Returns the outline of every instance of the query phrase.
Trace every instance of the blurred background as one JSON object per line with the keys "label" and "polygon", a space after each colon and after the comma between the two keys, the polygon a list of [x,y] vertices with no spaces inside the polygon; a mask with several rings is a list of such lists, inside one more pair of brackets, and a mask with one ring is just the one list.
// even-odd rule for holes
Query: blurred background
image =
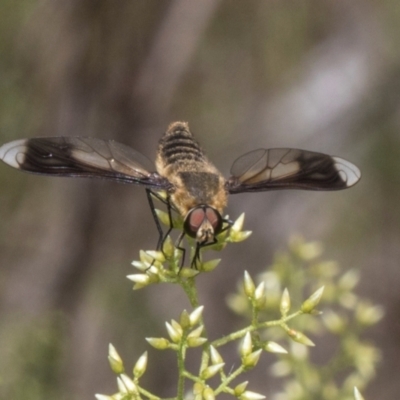
{"label": "blurred background", "polygon": [[[343,156],[358,165],[364,174],[360,184],[349,191],[326,193],[288,191],[230,196],[227,212],[232,219],[246,211],[245,228],[254,231],[249,241],[227,247],[217,271],[199,277],[200,299],[206,306],[210,337],[216,337],[240,325],[235,316],[226,310],[225,297],[234,290],[245,268],[255,275],[269,264],[277,250],[285,248],[290,236],[297,232],[309,240],[323,241],[328,257],[339,261],[343,268],[360,268],[362,276],[359,293],[386,307],[386,317],[369,337],[382,348],[383,356],[376,379],[364,394],[366,398],[393,399],[398,396],[400,363],[400,245],[400,163],[400,8],[397,1],[325,0],[272,0],[266,1],[108,0],[0,0],[0,143],[23,137],[48,136],[87,136],[118,140],[154,159],[158,139],[173,120],[187,121],[211,160],[228,177],[231,163],[242,153],[261,147],[296,147]],[[1,164],[0,175],[0,397],[14,399],[92,399],[94,393],[114,393],[116,383],[107,361],[107,344],[112,341],[129,366],[149,347],[143,337],[164,335],[164,321],[177,317],[186,301],[184,294],[159,284],[135,293],[124,276],[133,272],[130,262],[138,257],[139,249],[153,249],[158,238],[143,188],[109,182],[29,176]],[[174,357],[150,350],[150,367],[146,385],[164,396],[172,396],[175,373]],[[274,392],[274,381],[264,369],[251,389],[270,395]]]}

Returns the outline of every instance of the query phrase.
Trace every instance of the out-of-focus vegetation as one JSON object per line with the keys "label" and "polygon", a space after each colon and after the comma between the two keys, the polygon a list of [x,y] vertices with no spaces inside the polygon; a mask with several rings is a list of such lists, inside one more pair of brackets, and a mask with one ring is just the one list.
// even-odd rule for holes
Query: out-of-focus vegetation
{"label": "out-of-focus vegetation", "polygon": [[[360,268],[359,294],[385,306],[386,318],[371,336],[382,349],[382,362],[365,398],[394,399],[399,391],[400,346],[397,326],[400,246],[399,175],[400,10],[396,1],[286,0],[233,2],[213,0],[190,2],[183,0],[60,1],[4,0],[0,5],[0,143],[23,137],[59,135],[91,136],[116,139],[153,158],[158,139],[171,121],[186,120],[209,156],[226,175],[233,160],[246,151],[261,147],[298,147],[339,155],[359,165],[364,176],[359,184],[349,191],[333,193],[283,192],[231,196],[227,212],[233,218],[246,211],[248,228],[255,232],[253,238],[226,251],[226,258],[212,276],[201,277],[199,290],[204,304],[215,312],[209,314],[210,336],[222,334],[235,320],[234,315],[219,314],[219,306],[242,273],[243,266],[255,275],[257,266],[267,263],[293,232],[324,242],[328,255],[342,265]],[[132,292],[123,278],[138,250],[155,244],[157,236],[142,188],[103,182],[47,178],[25,175],[1,165],[0,178],[0,397],[17,399],[88,399],[96,392],[111,393],[113,384],[104,355],[109,342],[113,342],[122,354],[141,355],[135,341],[162,327],[162,322],[181,310],[184,297],[158,286],[134,297],[139,307],[132,307]],[[170,391],[170,360],[159,359],[152,384]],[[263,371],[259,382],[274,393],[274,379],[267,381]]]}

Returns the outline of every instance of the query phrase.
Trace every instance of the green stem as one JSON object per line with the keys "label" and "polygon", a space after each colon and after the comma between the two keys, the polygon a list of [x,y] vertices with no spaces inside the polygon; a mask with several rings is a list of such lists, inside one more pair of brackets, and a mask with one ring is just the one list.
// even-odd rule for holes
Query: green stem
{"label": "green stem", "polygon": [[245,336],[246,333],[262,328],[270,327],[275,326],[284,326],[286,322],[304,313],[300,310],[278,320],[270,321],[259,323],[255,325],[249,326],[238,331],[232,333],[219,339],[218,339],[211,343],[214,347],[218,347],[223,345],[231,341],[239,339]]}
{"label": "green stem", "polygon": [[156,396],[144,389],[139,387],[138,389],[140,393],[141,394],[147,397],[148,399],[153,400],[161,400],[161,398],[157,396]]}
{"label": "green stem", "polygon": [[242,364],[240,367],[235,370],[237,371],[232,372],[215,390],[214,392],[215,394],[216,395],[225,390],[232,381],[238,376],[245,371],[245,368]]}
{"label": "green stem", "polygon": [[178,355],[177,353],[178,359],[178,376],[177,395],[177,399],[179,400],[183,400],[184,393],[185,373],[185,368],[184,364],[186,351],[186,334],[181,340],[179,346]]}

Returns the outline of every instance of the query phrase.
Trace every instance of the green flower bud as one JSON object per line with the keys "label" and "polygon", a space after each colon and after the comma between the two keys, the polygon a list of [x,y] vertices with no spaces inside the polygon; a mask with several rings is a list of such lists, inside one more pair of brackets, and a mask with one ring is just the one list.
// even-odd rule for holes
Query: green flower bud
{"label": "green flower bud", "polygon": [[124,372],[124,367],[123,362],[121,358],[113,345],[110,342],[109,347],[108,358],[112,371],[117,374],[120,374]]}
{"label": "green flower bud", "polygon": [[121,378],[119,376],[117,379],[117,384],[119,392],[120,393],[124,395],[128,394],[128,390],[124,384]]}
{"label": "green flower bud", "polygon": [[265,282],[261,282],[257,287],[255,290],[254,295],[255,306],[259,309],[262,309],[265,305],[266,298],[265,287]]}
{"label": "green flower bud", "polygon": [[200,306],[193,310],[189,317],[191,326],[195,326],[201,319],[202,313],[204,309],[204,306]]}
{"label": "green flower bud", "polygon": [[210,272],[215,269],[218,265],[220,263],[221,259],[214,259],[201,264],[201,270],[206,272]]}
{"label": "green flower bud", "polygon": [[154,258],[145,252],[146,251],[140,250],[139,254],[141,262],[149,265],[150,266],[154,262]]}
{"label": "green flower bud", "polygon": [[337,334],[342,332],[346,329],[347,323],[345,319],[334,312],[330,310],[328,310],[322,315],[322,320],[324,324],[330,332]]}
{"label": "green flower bud", "polygon": [[248,381],[245,381],[238,385],[234,388],[234,395],[237,397],[239,397],[245,390],[248,384]]}
{"label": "green flower bud", "polygon": [[290,296],[287,288],[285,288],[282,295],[280,305],[280,311],[283,316],[286,316],[289,311],[290,311],[291,303]]}
{"label": "green flower bud", "polygon": [[185,310],[183,310],[180,316],[180,323],[181,327],[185,330],[191,326],[190,318],[189,313]]}
{"label": "green flower bud", "polygon": [[343,290],[348,291],[352,290],[358,283],[360,278],[360,276],[359,272],[353,269],[349,269],[339,280],[338,283],[338,287]]}
{"label": "green flower bud", "polygon": [[273,353],[277,353],[286,354],[288,353],[287,350],[278,344],[272,341],[268,341],[264,346],[263,348],[267,351]]}
{"label": "green flower bud", "polygon": [[308,299],[304,301],[301,307],[301,311],[304,313],[311,313],[318,304],[320,301],[325,287],[323,286],[320,288],[311,295]]}
{"label": "green flower bud", "polygon": [[368,326],[376,324],[379,320],[383,318],[384,314],[382,307],[378,306],[373,306],[364,302],[360,302],[357,306],[355,315],[357,320],[360,324]]}
{"label": "green flower bud", "polygon": [[198,270],[194,270],[196,269],[190,268],[185,267],[180,270],[179,275],[184,278],[192,278],[198,275],[201,272]]}
{"label": "green flower bud", "polygon": [[172,318],[171,323],[172,327],[175,329],[181,334],[183,333],[183,329],[179,323],[173,319]]}
{"label": "green flower bud", "polygon": [[246,391],[240,395],[239,399],[242,400],[261,400],[266,398],[266,396],[260,394],[255,392],[250,391]]}
{"label": "green flower bud", "polygon": [[288,335],[295,341],[299,343],[303,344],[307,346],[315,346],[315,344],[306,336],[304,334],[293,329],[289,329],[287,332]]}
{"label": "green flower bud", "polygon": [[188,335],[188,339],[191,338],[196,338],[200,337],[200,336],[204,329],[204,327],[205,326],[201,325],[199,327],[195,329],[191,332]]}
{"label": "green flower bud", "polygon": [[236,220],[233,224],[230,229],[230,232],[232,232],[236,233],[242,231],[244,222],[245,215],[243,212]]}
{"label": "green flower bud", "polygon": [[168,235],[166,239],[164,240],[163,245],[163,251],[167,259],[169,259],[173,257],[175,249],[173,242],[170,236]]}
{"label": "green flower bud", "polygon": [[323,246],[318,242],[307,242],[309,243],[304,243],[298,246],[297,251],[298,256],[305,261],[310,261],[320,256],[323,250]]}
{"label": "green flower bud", "polygon": [[125,374],[121,374],[120,377],[120,378],[122,381],[128,392],[129,393],[138,393],[138,389],[135,383]]}
{"label": "green flower bud", "polygon": [[248,298],[253,298],[255,290],[255,286],[253,281],[250,275],[246,270],[244,273],[244,289],[245,293]]}
{"label": "green flower bud", "polygon": [[141,262],[142,261],[136,261],[136,260],[131,263],[133,266],[141,271],[146,271],[149,267],[149,265]]}
{"label": "green flower bud", "polygon": [[246,240],[252,233],[252,231],[243,231],[241,232],[233,232],[231,233],[229,238],[231,242],[237,243]]}
{"label": "green flower bud", "polygon": [[215,375],[222,369],[225,364],[226,363],[222,363],[218,364],[212,365],[203,370],[200,375],[202,379],[206,380],[209,379]]}
{"label": "green flower bud", "polygon": [[262,352],[262,349],[258,349],[260,350],[257,350],[242,358],[242,364],[248,369],[255,367],[259,360],[260,356]]}
{"label": "green flower bud", "polygon": [[95,394],[95,398],[98,400],[113,400],[113,398],[111,396],[99,394]]}
{"label": "green flower bud", "polygon": [[157,349],[162,350],[169,348],[170,343],[167,339],[163,338],[146,338],[146,341],[153,347]]}
{"label": "green flower bud", "polygon": [[147,351],[140,356],[133,369],[133,373],[136,378],[140,378],[144,373],[146,371],[148,358],[147,353]]}
{"label": "green flower bud", "polygon": [[145,252],[149,255],[149,256],[153,258],[153,259],[152,263],[154,260],[157,261],[162,264],[163,263],[165,262],[165,258],[164,254],[160,251],[153,251],[149,250]]}
{"label": "green flower bud", "polygon": [[224,362],[223,359],[220,354],[216,349],[215,347],[211,345],[210,347],[210,351],[211,361],[213,365],[222,363]]}
{"label": "green flower bud", "polygon": [[215,399],[215,395],[213,390],[209,387],[207,386],[204,390],[202,394],[204,400],[213,400]]}
{"label": "green flower bud", "polygon": [[169,335],[171,339],[174,343],[178,343],[181,339],[182,335],[182,331],[180,331],[174,328],[172,325],[167,322],[166,323],[166,327]]}
{"label": "green flower bud", "polygon": [[364,398],[361,394],[357,388],[358,387],[354,387],[354,399],[357,400],[364,400]]}
{"label": "green flower bud", "polygon": [[194,382],[193,389],[193,394],[195,395],[202,394],[202,393],[204,389],[204,385],[198,382],[196,382],[195,384]]}
{"label": "green flower bud", "polygon": [[240,353],[242,357],[243,358],[247,356],[252,353],[252,340],[250,332],[247,332],[240,346]]}
{"label": "green flower bud", "polygon": [[171,222],[170,219],[169,215],[168,213],[158,209],[155,209],[155,211],[157,215],[157,217],[162,224],[169,227]]}
{"label": "green flower bud", "polygon": [[207,342],[207,339],[202,337],[192,337],[187,339],[187,343],[189,347],[197,347],[202,345]]}

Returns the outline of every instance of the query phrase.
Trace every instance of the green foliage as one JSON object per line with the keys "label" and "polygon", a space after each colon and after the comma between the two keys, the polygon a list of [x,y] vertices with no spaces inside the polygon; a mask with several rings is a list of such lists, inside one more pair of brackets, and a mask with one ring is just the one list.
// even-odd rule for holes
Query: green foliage
{"label": "green foliage", "polygon": [[[141,273],[127,276],[134,282],[134,289],[139,289],[154,283],[179,284],[186,293],[193,308],[190,312],[183,310],[178,319],[166,323],[166,336],[146,338],[147,342],[156,349],[175,351],[178,368],[176,400],[183,399],[189,391],[189,398],[211,400],[223,393],[242,400],[255,400],[265,398],[263,394],[247,390],[248,382],[239,380],[242,374],[256,367],[261,356],[274,352],[277,359],[270,372],[278,378],[285,377],[284,392],[275,395],[274,400],[328,400],[363,399],[356,386],[363,388],[373,376],[379,355],[375,347],[362,341],[360,336],[364,329],[377,322],[382,316],[381,309],[358,297],[354,292],[359,276],[353,269],[341,275],[338,266],[333,262],[320,260],[322,249],[318,243],[307,243],[298,238],[291,241],[288,251],[277,255],[272,265],[254,281],[247,271],[237,293],[228,298],[229,307],[249,321],[245,327],[215,340],[209,339],[203,319],[204,307],[199,304],[196,288],[196,278],[198,274],[212,271],[220,260],[204,262],[200,259],[196,269],[181,266],[182,252],[173,245],[169,237],[164,244],[163,252],[149,251],[140,253],[140,260],[132,263]],[[98,400],[162,399],[141,386],[140,379],[146,370],[148,360],[147,351],[138,359],[131,374],[126,371],[123,362],[116,349],[110,344],[108,356],[111,368],[117,376],[118,391],[111,396],[96,394]],[[311,358],[309,349],[315,345],[313,340],[318,341],[323,350],[324,338],[320,337],[328,332],[336,338],[337,347],[333,354],[327,355],[325,363],[317,365]],[[243,214],[228,231],[218,236],[218,243],[211,247],[221,251],[228,243],[246,239],[251,232],[242,231]],[[239,365],[235,370],[226,365],[218,349],[232,342],[239,342]],[[197,374],[190,372],[185,366],[191,350],[197,347],[203,348]],[[180,221],[174,221],[174,227],[181,226]]]}

